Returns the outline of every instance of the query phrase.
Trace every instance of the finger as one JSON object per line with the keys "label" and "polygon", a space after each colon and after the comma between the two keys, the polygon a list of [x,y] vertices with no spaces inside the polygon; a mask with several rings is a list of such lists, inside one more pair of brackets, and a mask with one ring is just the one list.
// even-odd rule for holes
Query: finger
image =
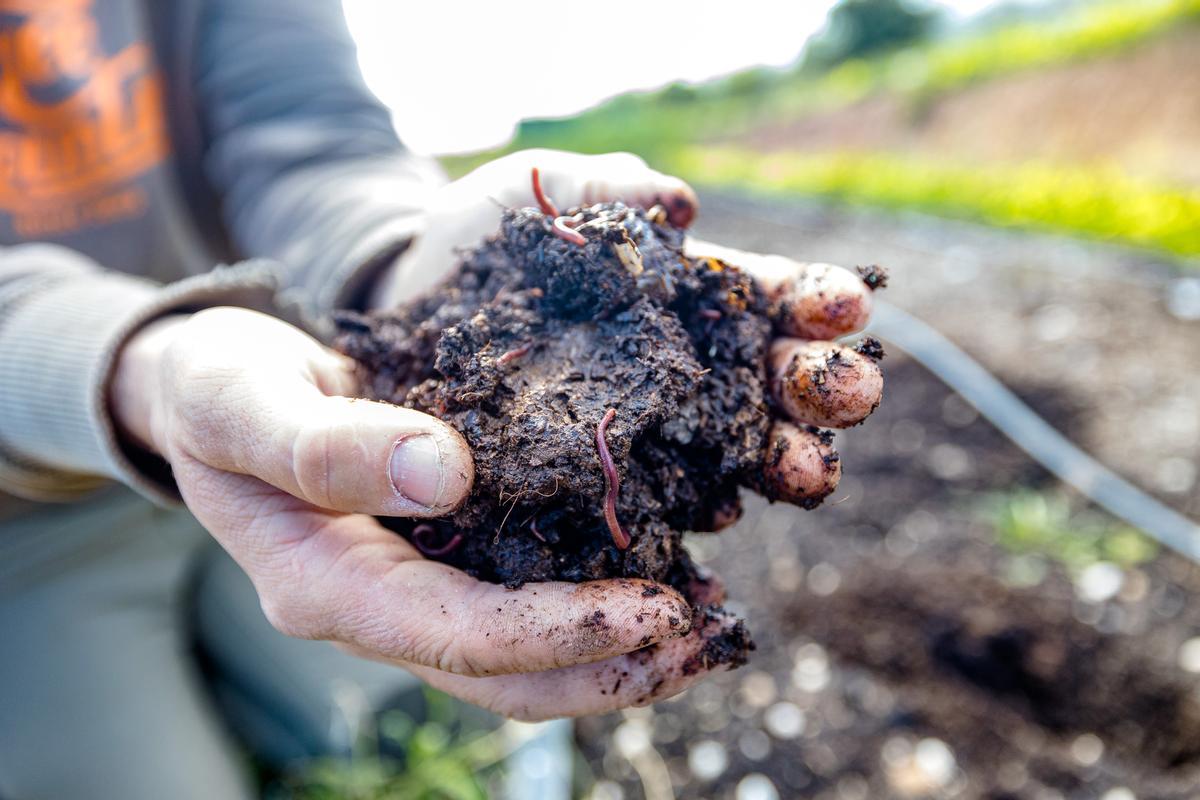
{"label": "finger", "polygon": [[470,675],[488,675],[543,670],[601,660],[688,632],[691,608],[677,592],[649,581],[621,579],[575,584],[558,582],[527,585],[515,590],[476,580],[450,566],[422,559],[410,545],[369,516],[339,514],[315,508],[256,479],[225,472],[185,459],[177,467],[188,506],[252,578],[268,618],[280,631],[295,637],[338,641],[373,657]]}
{"label": "finger", "polygon": [[181,447],[191,456],[218,469],[254,476],[324,509],[381,515],[428,516],[444,514],[459,505],[468,495],[475,474],[469,447],[458,432],[427,414],[382,403],[326,395],[306,377],[271,371],[241,371],[216,393],[191,392],[190,404],[181,409]]}
{"label": "finger", "polygon": [[467,678],[418,667],[412,672],[434,687],[502,715],[527,721],[605,713],[630,706],[643,706],[672,697],[716,671],[723,671],[739,664],[738,660],[722,663],[718,654],[729,651],[724,645],[732,645],[734,650],[746,642],[745,628],[730,615],[712,613],[705,616],[687,636],[662,643],[654,647],[596,663],[534,674],[478,678]]}
{"label": "finger", "polygon": [[808,342],[787,338],[774,340],[770,349],[768,368],[773,395],[783,409],[793,420],[823,427],[844,428],[859,424],[878,406],[882,396],[883,380],[879,365],[871,358],[851,348],[829,342]]}
{"label": "finger", "polygon": [[806,508],[814,508],[836,489],[841,475],[841,459],[832,446],[833,434],[812,429],[803,429],[785,421],[776,421],[771,430],[761,475],[753,487],[769,500],[782,500]]}
{"label": "finger", "polygon": [[761,281],[768,294],[770,315],[779,329],[787,334],[812,339],[833,339],[862,330],[869,320],[873,306],[873,293],[860,277],[842,267],[821,263],[788,262],[779,266],[774,275]]}
{"label": "finger", "polygon": [[800,262],[781,256],[750,253],[690,239],[687,248],[689,254],[700,257],[712,256],[737,266],[752,274],[767,296],[771,318],[784,334],[811,339],[834,339],[862,330],[869,320],[873,306],[873,292],[862,278],[847,269],[829,264]]}

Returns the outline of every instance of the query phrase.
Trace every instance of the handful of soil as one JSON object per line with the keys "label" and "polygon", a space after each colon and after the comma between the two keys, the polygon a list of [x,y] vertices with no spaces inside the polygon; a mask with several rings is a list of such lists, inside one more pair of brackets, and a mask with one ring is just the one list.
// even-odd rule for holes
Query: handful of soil
{"label": "handful of soil", "polygon": [[[661,206],[645,212],[616,202],[572,209],[562,217],[540,190],[535,170],[535,190],[542,207],[506,210],[497,233],[469,252],[439,292],[392,311],[338,316],[337,348],[360,363],[367,396],[436,415],[461,432],[475,453],[474,491],[459,510],[437,521],[383,520],[427,555],[482,579],[513,586],[536,581],[639,577],[671,585],[689,599],[699,615],[694,628],[721,615],[702,575],[681,544],[682,532],[720,528],[740,514],[739,487],[748,486],[774,500],[780,494],[767,472],[783,455],[767,451],[772,420],[767,375],[772,324],[768,299],[749,275],[718,259],[692,259],[683,254],[683,232],[670,226]],[[705,666],[743,663],[752,644],[741,621],[721,626],[720,640],[705,650]],[[812,508],[823,495],[787,499]],[[837,454],[828,450],[826,468],[838,471]]]}

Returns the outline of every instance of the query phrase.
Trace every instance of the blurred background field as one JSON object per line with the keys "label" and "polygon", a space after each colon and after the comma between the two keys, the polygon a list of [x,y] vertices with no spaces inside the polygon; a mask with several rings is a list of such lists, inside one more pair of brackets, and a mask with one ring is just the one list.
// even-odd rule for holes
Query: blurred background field
{"label": "blurred background field", "polygon": [[[817,196],[847,202],[914,208],[996,224],[1058,229],[1190,256],[1200,254],[1200,86],[1200,1],[1186,0],[997,6],[972,23],[947,31],[934,10],[910,8],[900,1],[864,0],[835,7],[828,28],[811,39],[799,64],[787,69],[751,69],[699,85],[675,83],[653,92],[626,94],[571,118],[524,121],[506,150],[542,146],[589,152],[631,151],[700,185]],[[477,157],[451,163],[456,169],[475,162]]]}
{"label": "blurred background field", "polygon": [[[1200,130],[1200,0],[927,3],[894,0],[648,7],[641,18],[620,8],[489,7],[464,31],[436,9],[415,20],[366,0],[346,0],[368,81],[395,109],[398,129],[416,147],[440,154],[452,175],[509,150],[531,147],[633,152],[697,185],[703,202],[697,234],[731,246],[844,265],[882,263],[893,271],[886,299],[937,328],[1001,379],[1056,428],[1124,477],[1194,520],[1200,513]],[[574,727],[573,794],[598,800],[681,798],[980,798],[1034,800],[1200,798],[1200,568],[1093,505],[1041,468],[919,363],[891,347],[884,404],[864,426],[837,436],[847,475],[836,495],[815,513],[751,502],[743,522],[721,535],[692,537],[697,557],[726,578],[734,607],[748,618],[760,647],[749,665],[654,707],[579,721]],[[281,788],[285,797],[512,797],[512,767],[495,723],[468,725],[437,720],[394,723],[395,762],[366,753],[362,763],[301,773]],[[396,25],[430,25],[429,40],[402,55],[387,32],[391,13]],[[433,83],[428,108],[409,81]],[[406,59],[426,67],[415,79]]]}

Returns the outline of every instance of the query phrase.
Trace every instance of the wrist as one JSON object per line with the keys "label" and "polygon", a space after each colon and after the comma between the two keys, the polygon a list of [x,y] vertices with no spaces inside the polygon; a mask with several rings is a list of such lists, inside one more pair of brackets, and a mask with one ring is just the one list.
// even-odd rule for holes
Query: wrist
{"label": "wrist", "polygon": [[180,314],[164,317],[147,324],[129,338],[119,352],[108,389],[108,400],[110,412],[119,435],[127,442],[150,452],[164,454],[155,434],[161,386],[160,376],[163,355],[174,340],[181,325],[186,322],[189,316]]}

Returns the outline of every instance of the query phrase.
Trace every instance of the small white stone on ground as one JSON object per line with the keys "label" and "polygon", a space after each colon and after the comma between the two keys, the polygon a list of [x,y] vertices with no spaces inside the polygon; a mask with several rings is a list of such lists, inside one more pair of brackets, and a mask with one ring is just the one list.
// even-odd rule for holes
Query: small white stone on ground
{"label": "small white stone on ground", "polygon": [[1181,646],[1178,655],[1178,665],[1184,670],[1191,673],[1200,673],[1200,636],[1187,639]]}
{"label": "small white stone on ground", "polygon": [[832,595],[840,586],[841,578],[840,572],[832,565],[823,562],[816,564],[808,573],[808,588],[815,594],[822,597]]}
{"label": "small white stone on ground", "polygon": [[932,738],[919,740],[914,751],[914,759],[916,764],[932,783],[938,786],[945,786],[952,780],[957,766],[955,757],[948,745],[938,739]]}
{"label": "small white stone on ground", "polygon": [[777,697],[778,689],[773,676],[765,671],[753,671],[746,675],[741,684],[741,694],[744,701],[749,705],[755,708],[763,708],[771,704]]}
{"label": "small white stone on ground", "polygon": [[771,741],[767,734],[760,730],[752,729],[743,732],[738,741],[739,749],[746,758],[755,761],[761,761],[771,754]]}
{"label": "small white stone on ground", "polygon": [[751,773],[743,778],[738,784],[736,790],[736,800],[779,800],[779,794],[773,782],[766,776],[759,773]]}
{"label": "small white stone on ground", "polygon": [[1075,584],[1077,594],[1083,600],[1094,603],[1102,603],[1116,596],[1123,584],[1124,574],[1120,567],[1110,562],[1101,561],[1090,565],[1083,570],[1076,579]]}
{"label": "small white stone on ground", "polygon": [[1184,277],[1172,281],[1168,288],[1168,308],[1173,315],[1182,320],[1200,320],[1200,279],[1192,277]]}
{"label": "small white stone on ground", "polygon": [[1101,800],[1137,800],[1136,795],[1129,789],[1125,787],[1114,787],[1106,792],[1101,796]]}
{"label": "small white stone on ground", "polygon": [[803,734],[806,726],[806,719],[803,711],[797,706],[790,702],[779,702],[768,708],[764,715],[764,726],[769,733],[779,739],[793,739]]}
{"label": "small white stone on ground", "polygon": [[614,781],[606,780],[600,780],[594,784],[589,795],[589,800],[624,800],[624,793],[620,785]]}
{"label": "small white stone on ground", "polygon": [[689,748],[688,755],[688,768],[697,779],[704,781],[713,780],[724,772],[728,765],[728,756],[723,745],[713,740],[702,740],[692,744]]}
{"label": "small white stone on ground", "polygon": [[1104,744],[1102,740],[1093,734],[1084,734],[1077,737],[1072,743],[1070,748],[1072,756],[1078,763],[1084,766],[1089,766],[1098,762],[1104,753]]}
{"label": "small white stone on ground", "polygon": [[819,692],[829,684],[830,675],[828,658],[823,648],[816,644],[806,644],[797,649],[792,677],[793,684],[804,691],[812,693]]}

